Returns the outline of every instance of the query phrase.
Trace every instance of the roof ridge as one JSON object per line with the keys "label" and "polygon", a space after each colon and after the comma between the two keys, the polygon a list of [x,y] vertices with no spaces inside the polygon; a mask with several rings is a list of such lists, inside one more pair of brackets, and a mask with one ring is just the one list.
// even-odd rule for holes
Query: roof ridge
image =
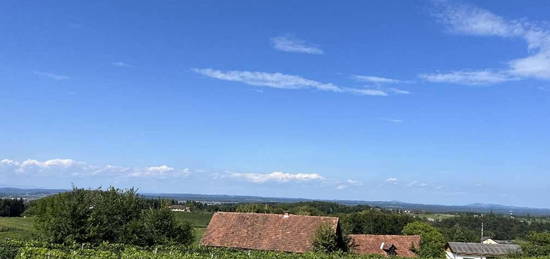
{"label": "roof ridge", "polygon": [[[269,213],[264,213],[246,212],[228,212],[221,211],[213,213],[215,214],[219,213],[220,214],[243,214],[262,215],[266,215],[281,216],[285,216],[285,214]],[[290,213],[287,215],[291,216],[308,217],[323,218],[338,219],[339,221],[339,217],[331,216],[318,216],[308,215],[290,214]]]}

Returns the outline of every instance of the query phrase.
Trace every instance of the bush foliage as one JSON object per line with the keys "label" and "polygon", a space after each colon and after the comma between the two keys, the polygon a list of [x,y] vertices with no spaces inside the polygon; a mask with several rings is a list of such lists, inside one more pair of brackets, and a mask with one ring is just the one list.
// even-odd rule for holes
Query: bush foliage
{"label": "bush foliage", "polygon": [[550,255],[550,232],[541,233],[531,232],[527,237],[525,242],[522,247],[524,254],[531,256],[546,256]]}
{"label": "bush foliage", "polygon": [[439,258],[443,257],[445,244],[446,244],[444,237],[436,228],[426,223],[422,222],[413,222],[406,225],[403,229],[403,234],[408,235],[417,235],[421,236],[421,245],[420,249],[417,254],[421,257],[434,258]]}
{"label": "bush foliage", "polygon": [[84,243],[99,244],[103,242],[130,244],[146,246],[161,244],[177,243],[186,245],[192,243],[192,229],[189,224],[177,223],[171,211],[157,208],[138,195],[134,189],[124,191],[119,189],[111,188],[105,191],[99,190],[87,190],[75,188],[71,192],[61,193],[38,200],[31,208],[32,214],[36,215],[35,226],[42,239],[52,243]]}
{"label": "bush foliage", "polygon": [[333,253],[339,251],[343,252],[348,250],[348,245],[346,241],[338,233],[331,225],[327,224],[323,224],[316,230],[312,245],[314,252],[327,253]]}

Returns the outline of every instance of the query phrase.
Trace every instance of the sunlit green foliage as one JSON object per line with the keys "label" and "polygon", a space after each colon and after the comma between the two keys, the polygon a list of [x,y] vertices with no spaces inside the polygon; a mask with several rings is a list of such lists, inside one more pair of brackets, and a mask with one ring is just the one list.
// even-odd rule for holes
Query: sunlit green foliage
{"label": "sunlit green foliage", "polygon": [[167,209],[158,209],[159,204],[153,204],[138,195],[134,189],[124,191],[112,188],[105,191],[97,190],[87,190],[74,188],[71,192],[62,193],[44,198],[35,203],[31,209],[32,214],[36,215],[35,226],[42,239],[52,243],[87,243],[98,244],[104,242],[123,243],[141,245],[149,245],[173,243],[188,244],[192,243],[192,230],[189,224],[176,222],[172,212]]}
{"label": "sunlit green foliage", "polygon": [[446,243],[444,238],[442,234],[434,227],[426,223],[422,222],[413,222],[406,225],[403,229],[403,234],[408,235],[421,235],[421,245],[420,249],[417,254],[422,257],[434,258],[438,258],[443,257],[444,249]]}
{"label": "sunlit green foliage", "polygon": [[526,255],[531,256],[546,256],[550,255],[550,232],[540,233],[532,232],[527,236],[526,241],[522,246],[523,251]]}

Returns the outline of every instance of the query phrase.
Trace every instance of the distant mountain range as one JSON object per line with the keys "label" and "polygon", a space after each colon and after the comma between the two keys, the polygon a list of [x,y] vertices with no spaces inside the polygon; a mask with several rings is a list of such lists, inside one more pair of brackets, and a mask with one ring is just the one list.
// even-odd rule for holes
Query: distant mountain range
{"label": "distant mountain range", "polygon": [[[439,205],[410,203],[395,201],[367,201],[345,200],[321,200],[323,201],[334,202],[346,205],[366,205],[388,209],[408,210],[418,212],[445,213],[459,212],[480,213],[490,213],[514,215],[550,216],[550,209],[522,207],[493,204],[489,204],[477,203],[465,205]],[[190,194],[155,193],[143,193],[144,196],[151,198],[167,198],[179,200],[190,200],[215,203],[270,203],[281,202],[285,203],[307,201],[317,201],[312,199],[292,198],[260,197],[256,196],[222,195]],[[36,188],[30,189],[6,187],[0,187],[0,197],[21,197],[29,199],[35,199],[62,192],[69,191],[62,189],[44,189]]]}

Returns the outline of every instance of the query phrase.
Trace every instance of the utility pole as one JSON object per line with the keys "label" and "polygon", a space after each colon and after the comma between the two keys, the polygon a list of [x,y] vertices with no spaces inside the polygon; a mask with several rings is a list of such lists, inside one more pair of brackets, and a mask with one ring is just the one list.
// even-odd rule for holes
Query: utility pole
{"label": "utility pole", "polygon": [[481,237],[480,242],[482,243],[484,240],[483,241],[484,237],[484,223],[482,219],[481,226]]}

